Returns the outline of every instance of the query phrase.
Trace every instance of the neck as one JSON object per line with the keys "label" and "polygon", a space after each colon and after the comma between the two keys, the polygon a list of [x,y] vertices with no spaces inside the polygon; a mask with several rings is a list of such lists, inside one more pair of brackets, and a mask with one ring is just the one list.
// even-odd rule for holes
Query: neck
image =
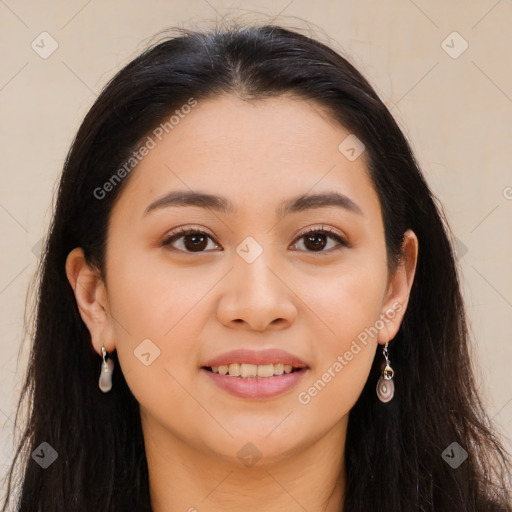
{"label": "neck", "polygon": [[[148,467],[152,512],[228,512],[241,510],[275,512],[285,510],[289,512],[341,512],[344,499],[345,481],[344,448],[348,415],[321,438],[305,446],[297,446],[292,453],[280,454],[273,457],[262,456],[254,465],[244,465],[236,456],[231,458],[198,448],[185,440],[177,438],[162,426],[147,419],[142,419]],[[240,446],[247,444],[240,441]]]}

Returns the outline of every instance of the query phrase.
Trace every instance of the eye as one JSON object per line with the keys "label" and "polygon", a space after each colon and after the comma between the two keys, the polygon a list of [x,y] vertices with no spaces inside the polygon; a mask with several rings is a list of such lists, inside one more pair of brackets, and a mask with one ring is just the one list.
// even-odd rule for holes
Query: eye
{"label": "eye", "polygon": [[340,235],[330,228],[324,228],[323,225],[321,229],[317,228],[311,229],[300,235],[299,240],[304,239],[303,245],[310,250],[307,252],[330,252],[323,249],[329,244],[327,244],[326,240],[330,239],[338,242],[338,250],[340,247],[349,247],[348,242]]}
{"label": "eye", "polygon": [[[172,248],[185,252],[206,252],[205,250],[208,246],[208,239],[214,240],[209,234],[196,228],[179,228],[163,240],[162,246],[172,246]],[[326,244],[326,240],[330,239],[338,242],[338,247],[349,247],[348,242],[331,228],[325,228],[323,227],[311,229],[300,235],[299,239],[305,239],[304,244],[308,252],[329,252],[325,250]],[[174,244],[178,241],[178,247]],[[218,245],[214,244],[218,249]]]}
{"label": "eye", "polygon": [[[204,250],[208,244],[208,239],[213,240],[211,236],[207,233],[198,229],[190,228],[180,228],[173,233],[172,233],[162,242],[162,246],[172,246],[172,247],[185,252],[205,252]],[[176,247],[173,245],[175,241],[181,242],[180,247]]]}

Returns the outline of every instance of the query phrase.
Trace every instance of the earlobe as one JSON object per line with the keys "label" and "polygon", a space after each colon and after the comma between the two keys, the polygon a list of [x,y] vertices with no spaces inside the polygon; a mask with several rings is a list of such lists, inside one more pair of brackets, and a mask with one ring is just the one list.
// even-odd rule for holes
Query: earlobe
{"label": "earlobe", "polygon": [[412,230],[408,229],[404,234],[402,249],[403,257],[398,267],[389,282],[386,298],[383,305],[381,316],[383,316],[384,328],[380,330],[377,339],[380,344],[384,344],[394,338],[398,331],[407,307],[416,269],[419,247],[417,236]]}
{"label": "earlobe", "polygon": [[70,252],[66,260],[66,275],[74,292],[79,312],[90,333],[93,346],[97,353],[101,355],[101,348],[103,345],[108,352],[112,352],[115,348],[112,323],[109,313],[107,296],[105,286],[98,270],[87,262],[82,248],[77,247]]}

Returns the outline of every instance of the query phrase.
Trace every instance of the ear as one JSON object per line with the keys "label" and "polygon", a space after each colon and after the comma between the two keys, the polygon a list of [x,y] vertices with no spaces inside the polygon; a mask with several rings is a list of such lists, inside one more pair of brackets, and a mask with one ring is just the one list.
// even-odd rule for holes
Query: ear
{"label": "ear", "polygon": [[383,344],[395,337],[398,331],[407,307],[416,269],[418,254],[418,241],[417,237],[413,231],[409,229],[404,234],[402,246],[402,252],[403,256],[397,268],[389,281],[380,317],[384,323],[384,327],[380,329],[377,337],[378,343]]}
{"label": "ear", "polygon": [[75,248],[68,255],[66,261],[66,275],[73,289],[80,314],[90,333],[92,345],[98,354],[102,355],[101,347],[104,346],[107,352],[112,352],[115,348],[115,341],[113,325],[109,312],[108,298],[105,286],[98,270],[87,263],[82,248]]}

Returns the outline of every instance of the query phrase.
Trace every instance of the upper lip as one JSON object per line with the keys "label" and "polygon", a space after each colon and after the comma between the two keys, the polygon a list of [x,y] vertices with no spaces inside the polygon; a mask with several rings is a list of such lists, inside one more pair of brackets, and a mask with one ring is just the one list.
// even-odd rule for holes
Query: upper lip
{"label": "upper lip", "polygon": [[279,349],[252,350],[250,349],[239,349],[224,353],[206,362],[203,366],[208,367],[227,365],[235,363],[241,364],[244,363],[258,365],[263,365],[277,363],[281,363],[285,365],[290,365],[295,368],[304,368],[308,367],[306,363],[299,358],[283,350]]}

